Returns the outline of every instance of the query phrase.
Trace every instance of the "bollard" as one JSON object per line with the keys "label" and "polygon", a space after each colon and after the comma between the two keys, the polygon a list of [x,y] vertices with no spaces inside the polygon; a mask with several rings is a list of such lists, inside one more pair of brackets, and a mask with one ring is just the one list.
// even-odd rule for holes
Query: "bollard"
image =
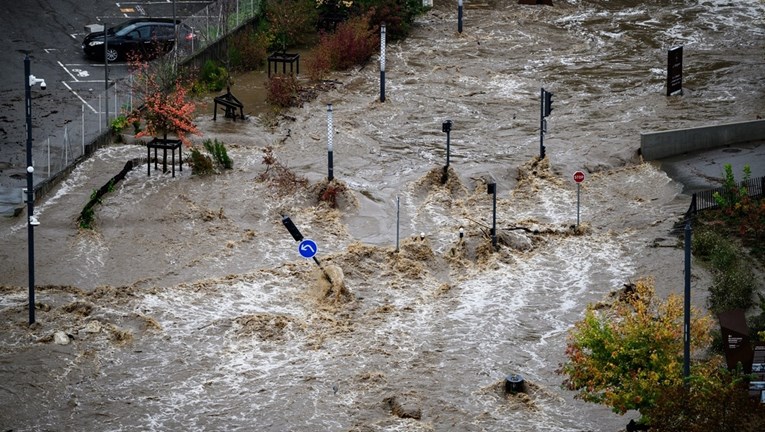
{"label": "bollard", "polygon": [[525,382],[522,376],[518,374],[509,374],[505,379],[505,392],[510,394],[525,393],[526,391],[526,387]]}

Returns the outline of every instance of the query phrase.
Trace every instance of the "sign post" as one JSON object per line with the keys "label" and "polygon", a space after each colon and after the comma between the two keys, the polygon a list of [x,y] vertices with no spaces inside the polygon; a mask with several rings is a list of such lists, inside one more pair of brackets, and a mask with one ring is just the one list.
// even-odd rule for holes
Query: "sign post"
{"label": "sign post", "polygon": [[330,276],[323,267],[316,256],[318,249],[317,243],[309,239],[305,239],[296,226],[287,215],[282,216],[282,222],[285,227],[292,236],[295,241],[299,242],[298,251],[301,256],[305,258],[312,258],[319,267],[330,282],[331,284],[332,281]]}
{"label": "sign post", "polygon": [[577,171],[573,174],[573,178],[577,185],[577,220],[576,227],[579,228],[580,218],[580,184],[584,181],[585,177],[585,173],[581,171]]}

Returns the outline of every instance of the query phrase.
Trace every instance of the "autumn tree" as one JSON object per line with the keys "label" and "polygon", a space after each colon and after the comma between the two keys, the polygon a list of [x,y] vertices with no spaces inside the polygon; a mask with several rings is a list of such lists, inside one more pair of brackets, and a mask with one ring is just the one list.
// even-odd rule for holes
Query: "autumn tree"
{"label": "autumn tree", "polygon": [[128,122],[144,121],[146,127],[135,136],[140,138],[146,136],[156,137],[167,140],[168,135],[173,135],[186,145],[190,147],[189,134],[202,134],[192,120],[196,105],[188,98],[190,86],[189,82],[176,74],[174,68],[166,61],[159,60],[149,63],[140,59],[130,59],[130,68],[133,75],[133,91],[139,101],[140,107],[129,115]]}
{"label": "autumn tree", "polygon": [[[583,319],[570,330],[566,351],[567,361],[560,366],[559,373],[565,375],[564,386],[577,392],[577,397],[586,401],[607,405],[616,413],[623,414],[630,410],[637,410],[646,418],[647,410],[656,404],[664,388],[683,386],[683,306],[681,297],[672,295],[662,302],[656,301],[653,280],[642,279],[624,289],[621,297],[609,307],[597,309],[590,304]],[[691,324],[692,351],[697,354],[709,345],[712,319],[707,315],[693,309]]]}

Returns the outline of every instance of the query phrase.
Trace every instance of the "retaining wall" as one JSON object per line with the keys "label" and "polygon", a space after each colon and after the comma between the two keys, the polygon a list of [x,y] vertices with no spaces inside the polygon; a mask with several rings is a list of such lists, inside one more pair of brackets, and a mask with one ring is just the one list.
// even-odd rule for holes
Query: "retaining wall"
{"label": "retaining wall", "polygon": [[739,144],[756,141],[765,141],[765,120],[756,120],[711,126],[646,133],[641,133],[641,154],[645,160],[655,160],[691,152],[710,149],[728,145]]}

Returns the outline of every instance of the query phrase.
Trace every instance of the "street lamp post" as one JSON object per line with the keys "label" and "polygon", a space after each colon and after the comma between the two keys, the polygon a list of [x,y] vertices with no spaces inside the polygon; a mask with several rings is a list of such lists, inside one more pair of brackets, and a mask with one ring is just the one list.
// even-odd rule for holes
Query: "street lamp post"
{"label": "street lamp post", "polygon": [[29,55],[30,51],[26,51],[24,62],[25,107],[27,138],[26,151],[27,179],[26,198],[27,204],[28,250],[29,288],[29,325],[35,323],[35,292],[34,269],[34,227],[40,224],[34,214],[34,192],[33,175],[34,171],[32,159],[32,128],[31,105],[31,87],[36,84],[40,84],[42,89],[46,88],[45,80],[36,78],[30,71],[30,60]]}

